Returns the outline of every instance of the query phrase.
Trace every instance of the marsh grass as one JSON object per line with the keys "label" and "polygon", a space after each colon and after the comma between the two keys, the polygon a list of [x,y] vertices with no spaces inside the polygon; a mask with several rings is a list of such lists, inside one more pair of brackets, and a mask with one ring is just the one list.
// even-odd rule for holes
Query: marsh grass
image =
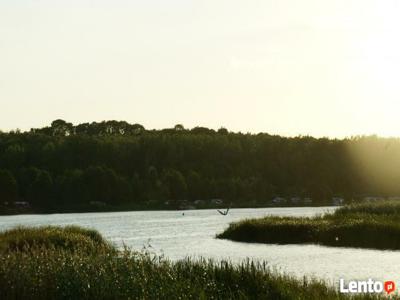
{"label": "marsh grass", "polygon": [[383,201],[385,202],[356,204],[342,207],[338,209],[332,214],[328,214],[311,218],[285,217],[268,216],[260,219],[251,219],[231,224],[225,231],[217,236],[219,238],[245,242],[271,243],[284,244],[294,244],[313,243],[332,246],[400,250],[400,202],[390,201]]}
{"label": "marsh grass", "polygon": [[[239,265],[235,265],[225,261],[219,262],[201,259],[196,261],[188,259],[174,263],[147,252],[136,252],[126,249],[118,251],[103,240],[97,232],[73,227],[61,228],[53,227],[33,228],[20,228],[0,234],[1,249],[0,254],[0,299],[348,299],[320,281],[306,279],[299,281],[284,275],[271,271],[265,263],[255,263],[249,260]],[[366,295],[356,299],[374,299]]]}
{"label": "marsh grass", "polygon": [[19,227],[0,233],[0,253],[17,252],[15,251],[29,252],[34,251],[38,248],[51,249],[58,249],[73,252],[92,252],[101,250],[114,251],[114,247],[104,239],[96,230],[85,229],[75,226],[68,226],[63,228],[51,226],[47,226],[45,227],[33,228]]}

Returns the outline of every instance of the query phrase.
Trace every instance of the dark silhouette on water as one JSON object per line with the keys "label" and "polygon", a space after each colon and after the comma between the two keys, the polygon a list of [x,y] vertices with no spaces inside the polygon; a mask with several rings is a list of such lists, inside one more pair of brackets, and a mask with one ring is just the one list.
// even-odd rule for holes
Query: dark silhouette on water
{"label": "dark silhouette on water", "polygon": [[218,209],[217,210],[220,214],[226,216],[228,213],[230,209],[230,206],[229,206],[226,211],[222,211]]}

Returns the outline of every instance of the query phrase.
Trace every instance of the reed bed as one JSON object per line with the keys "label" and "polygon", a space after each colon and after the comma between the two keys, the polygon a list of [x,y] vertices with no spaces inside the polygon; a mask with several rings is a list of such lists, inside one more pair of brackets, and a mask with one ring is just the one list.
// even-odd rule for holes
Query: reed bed
{"label": "reed bed", "polygon": [[[74,227],[63,228],[53,227],[33,228],[22,228],[0,233],[0,299],[350,299],[337,293],[336,289],[327,286],[321,281],[304,279],[300,281],[271,271],[267,265],[250,261],[235,265],[225,261],[219,262],[208,260],[195,260],[187,259],[174,263],[150,253],[140,253],[128,250],[118,251],[103,239],[98,233]],[[355,299],[379,299],[366,295],[355,297]]]}
{"label": "reed bed", "polygon": [[345,206],[336,210],[333,214],[327,214],[310,218],[286,217],[281,217],[269,216],[259,219],[250,219],[231,224],[226,230],[217,236],[218,238],[246,242],[289,244],[295,244],[312,243],[331,246],[399,250],[400,248],[400,202],[390,201],[383,201],[385,202],[356,204]]}

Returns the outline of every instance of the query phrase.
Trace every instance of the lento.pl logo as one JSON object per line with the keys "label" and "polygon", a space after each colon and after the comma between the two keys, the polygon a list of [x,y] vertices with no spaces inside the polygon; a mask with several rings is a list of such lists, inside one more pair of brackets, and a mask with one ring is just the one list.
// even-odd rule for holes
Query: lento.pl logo
{"label": "lento.pl logo", "polygon": [[384,281],[386,282],[379,281],[375,281],[370,278],[366,281],[350,281],[346,283],[344,279],[339,279],[339,289],[340,293],[380,293],[385,292],[389,294],[393,293],[396,289],[396,285],[394,281]]}

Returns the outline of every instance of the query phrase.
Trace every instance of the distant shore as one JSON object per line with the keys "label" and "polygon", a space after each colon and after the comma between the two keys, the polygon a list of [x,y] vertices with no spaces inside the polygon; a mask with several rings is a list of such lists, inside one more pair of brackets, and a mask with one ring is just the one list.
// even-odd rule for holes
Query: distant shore
{"label": "distant shore", "polygon": [[[358,137],[342,140],[302,136],[289,138],[267,134],[252,134],[230,131],[224,128],[218,130],[202,127],[188,129],[178,124],[174,127],[158,130],[148,130],[139,124],[113,120],[98,122],[74,124],[58,118],[48,126],[25,132],[16,131],[0,132],[0,214],[84,212],[206,208],[296,206],[319,206],[338,205],[370,199],[376,201],[388,198],[400,198],[400,187],[397,182],[400,177],[400,161],[397,157],[400,150],[400,139],[389,139],[374,137]],[[364,149],[368,149],[368,156],[358,155]]]}
{"label": "distant shore", "polygon": [[[125,206],[110,206],[106,206],[98,207],[89,206],[77,207],[68,207],[57,209],[50,210],[46,209],[46,210],[35,209],[30,207],[24,208],[11,208],[3,207],[0,210],[0,216],[11,215],[36,214],[45,214],[68,213],[79,213],[112,212],[142,211],[175,211],[173,210],[182,211],[190,210],[219,209],[226,209],[226,206],[209,206],[181,208],[177,208],[165,206]],[[243,205],[238,205],[229,207],[232,209],[253,208],[274,208],[297,207],[323,207],[327,206],[332,207],[336,207],[338,206],[322,205],[246,205],[244,202]]]}

